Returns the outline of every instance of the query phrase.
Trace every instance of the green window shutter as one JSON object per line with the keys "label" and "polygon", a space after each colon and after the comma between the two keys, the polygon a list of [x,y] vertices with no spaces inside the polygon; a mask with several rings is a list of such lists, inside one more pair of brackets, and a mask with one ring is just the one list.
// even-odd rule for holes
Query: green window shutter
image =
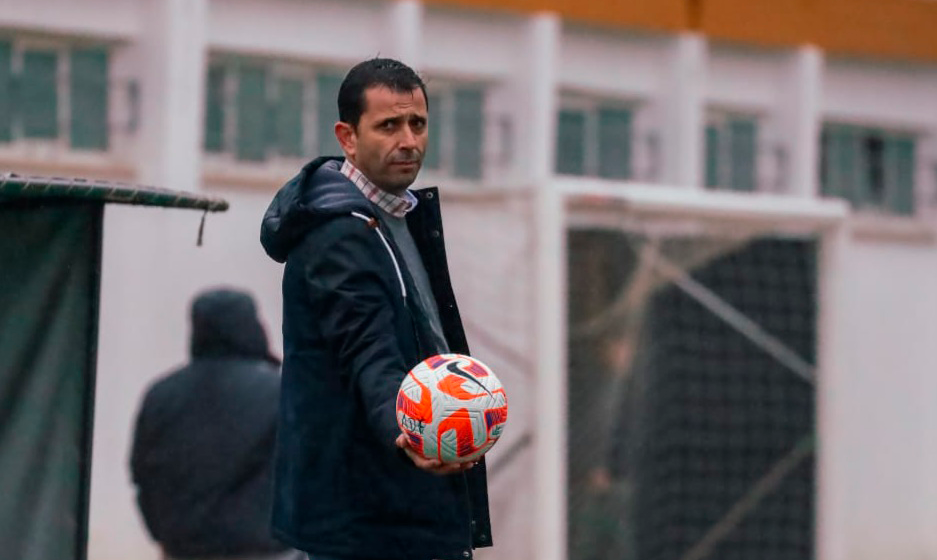
{"label": "green window shutter", "polygon": [[106,49],[95,48],[93,49],[76,49],[71,52],[70,61],[70,141],[73,148],[83,149],[106,150],[108,146],[108,53]]}
{"label": "green window shutter", "polygon": [[206,93],[204,143],[204,149],[208,152],[224,152],[225,123],[225,88],[226,74],[225,67],[220,64],[211,64],[208,69]]}
{"label": "green window shutter", "polygon": [[265,68],[254,66],[242,65],[239,70],[238,83],[237,112],[237,158],[242,160],[261,161],[265,159],[268,136],[267,114],[266,83],[267,74]]}
{"label": "green window shutter", "polygon": [[736,191],[751,192],[755,190],[756,154],[756,146],[757,130],[755,121],[750,119],[731,119],[729,123],[731,175],[731,188]]}
{"label": "green window shutter", "polygon": [[861,131],[855,126],[844,126],[839,129],[839,158],[837,166],[838,182],[838,189],[844,199],[848,200],[855,206],[861,205],[864,198],[862,192],[864,188],[862,174],[864,159],[861,152]]}
{"label": "green window shutter", "polygon": [[442,162],[442,125],[443,113],[441,105],[442,100],[442,96],[436,95],[430,104],[428,113],[427,134],[428,134],[426,151],[423,163],[423,168],[434,170],[440,170]]}
{"label": "green window shutter", "polygon": [[720,184],[719,161],[720,163],[720,130],[716,125],[710,124],[705,127],[705,185],[709,188],[718,188]]}
{"label": "green window shutter", "polygon": [[839,171],[840,147],[840,135],[836,127],[832,125],[825,125],[822,130],[821,137],[821,148],[823,152],[821,155],[821,169],[820,186],[822,195],[830,197],[843,197],[839,187],[840,177]]}
{"label": "green window shutter", "polygon": [[624,109],[603,108],[598,111],[598,152],[599,176],[604,178],[627,179],[631,178],[631,152],[632,118],[631,111]]}
{"label": "green window shutter", "polygon": [[453,174],[457,177],[476,179],[482,177],[482,155],[483,133],[483,94],[481,90],[475,89],[459,89],[455,91],[454,138],[455,142],[454,165]]}
{"label": "green window shutter", "polygon": [[855,151],[856,155],[855,180],[853,187],[853,202],[858,207],[867,207],[880,208],[884,205],[885,184],[884,169],[884,144],[882,136],[878,131],[855,128],[854,135]]}
{"label": "green window shutter", "polygon": [[826,177],[823,183],[823,195],[838,197],[855,202],[854,195],[856,188],[858,149],[858,140],[855,128],[850,126],[836,125],[830,125],[826,127],[826,146],[827,153],[826,162]]}
{"label": "green window shutter", "polygon": [[915,139],[904,137],[891,138],[889,144],[892,162],[891,166],[893,178],[889,191],[888,206],[895,214],[908,216],[913,215],[915,210],[914,198],[915,188]]}
{"label": "green window shutter", "polygon": [[59,133],[57,77],[58,56],[55,52],[41,51],[26,51],[23,56],[23,63],[20,84],[18,111],[22,116],[23,135],[27,138],[57,138]]}
{"label": "green window shutter", "polygon": [[337,100],[340,87],[343,80],[342,76],[331,74],[320,74],[317,79],[317,136],[319,156],[343,156],[343,151],[335,136],[334,125],[339,119]]}
{"label": "green window shutter", "polygon": [[8,42],[0,42],[0,142],[10,142],[12,138],[13,94],[12,63],[12,45]]}
{"label": "green window shutter", "polygon": [[828,195],[831,188],[831,172],[832,166],[830,165],[831,149],[831,135],[828,127],[824,126],[821,129],[819,147],[820,152],[818,159],[818,182],[821,195]]}
{"label": "green window shutter", "polygon": [[584,112],[573,110],[561,110],[559,114],[557,133],[556,158],[556,170],[558,174],[579,175],[585,175],[585,136],[586,116]]}
{"label": "green window shutter", "polygon": [[275,119],[276,125],[277,151],[279,155],[290,157],[300,157],[304,155],[303,142],[303,109],[304,83],[298,79],[287,79],[279,79]]}

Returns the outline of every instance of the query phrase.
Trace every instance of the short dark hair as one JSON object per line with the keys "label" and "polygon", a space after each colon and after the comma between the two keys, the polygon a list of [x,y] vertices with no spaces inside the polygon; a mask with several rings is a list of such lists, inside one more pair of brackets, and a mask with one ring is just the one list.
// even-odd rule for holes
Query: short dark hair
{"label": "short dark hair", "polygon": [[415,88],[420,88],[429,107],[429,102],[424,81],[412,68],[397,60],[386,58],[373,58],[362,62],[354,66],[345,77],[339,89],[338,100],[339,117],[340,121],[350,124],[355,128],[358,124],[361,116],[365,110],[365,91],[371,87],[380,86],[386,87],[395,92],[402,93],[412,92]]}

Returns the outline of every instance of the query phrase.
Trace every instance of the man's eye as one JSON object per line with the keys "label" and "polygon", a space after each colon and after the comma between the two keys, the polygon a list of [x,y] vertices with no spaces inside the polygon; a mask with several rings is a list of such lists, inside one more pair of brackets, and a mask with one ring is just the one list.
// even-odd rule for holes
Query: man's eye
{"label": "man's eye", "polygon": [[416,121],[414,121],[411,126],[414,130],[421,131],[426,128],[426,121],[420,120]]}
{"label": "man's eye", "polygon": [[381,129],[387,131],[393,130],[395,127],[395,123],[392,121],[383,122],[380,126]]}

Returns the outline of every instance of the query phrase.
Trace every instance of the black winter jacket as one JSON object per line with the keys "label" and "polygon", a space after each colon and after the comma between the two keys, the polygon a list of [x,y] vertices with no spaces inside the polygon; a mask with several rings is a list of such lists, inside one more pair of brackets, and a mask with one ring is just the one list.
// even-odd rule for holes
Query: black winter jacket
{"label": "black winter jacket", "polygon": [[[395,396],[407,371],[432,354],[429,322],[413,300],[414,284],[400,254],[370,202],[340,171],[341,158],[315,159],[279,191],[263,219],[261,240],[270,257],[286,264],[283,279],[283,320],[284,356],[274,512],[274,533],[290,545],[314,553],[354,559],[419,560],[472,558],[472,548],[491,545],[484,462],[462,475],[436,476],[418,469],[393,443],[400,432],[395,419]],[[416,192],[420,202],[407,216],[408,225],[426,267],[451,352],[469,353],[448,274],[436,188]],[[400,270],[399,276],[389,250],[393,252]],[[384,231],[386,246],[377,228]]]}
{"label": "black winter jacket", "polygon": [[250,295],[230,290],[216,290],[198,297],[192,307],[191,363],[154,383],[147,392],[137,418],[131,460],[132,477],[138,488],[138,503],[150,533],[170,556],[180,558],[264,554],[287,549],[272,537],[269,525],[272,505],[272,466],[275,443],[280,381],[275,361],[268,353],[267,340]]}

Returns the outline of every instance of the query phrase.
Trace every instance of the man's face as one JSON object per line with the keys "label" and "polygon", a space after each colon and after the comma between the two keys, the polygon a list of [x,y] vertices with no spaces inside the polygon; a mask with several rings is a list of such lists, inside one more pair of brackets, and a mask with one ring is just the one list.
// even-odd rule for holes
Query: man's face
{"label": "man's face", "polygon": [[395,194],[401,194],[413,183],[421,167],[427,143],[427,104],[422,90],[417,88],[409,92],[395,92],[383,85],[365,90],[364,110],[357,127],[341,122],[337,123],[335,130],[339,141],[349,160],[369,179],[382,190]]}

